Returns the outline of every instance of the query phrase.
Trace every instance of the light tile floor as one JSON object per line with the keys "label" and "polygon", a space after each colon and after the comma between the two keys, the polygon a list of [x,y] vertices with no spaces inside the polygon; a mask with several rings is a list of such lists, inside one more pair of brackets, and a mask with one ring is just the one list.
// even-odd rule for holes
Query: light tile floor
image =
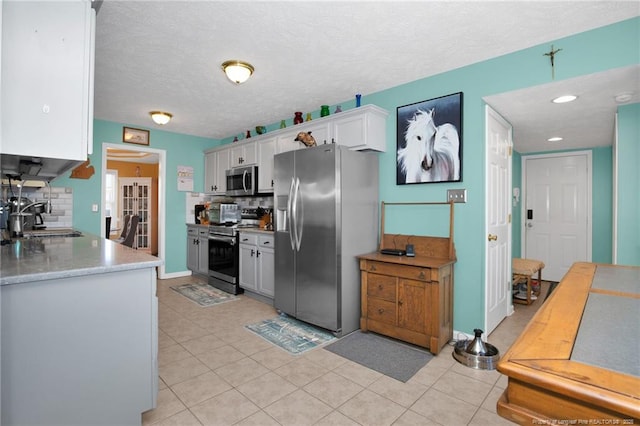
{"label": "light tile floor", "polygon": [[[157,408],[143,414],[142,421],[144,425],[359,425],[498,425],[510,423],[496,414],[496,402],[507,384],[506,378],[496,371],[479,371],[464,366],[452,359],[452,346],[447,346],[412,378],[406,383],[402,383],[320,348],[295,356],[269,343],[247,330],[244,326],[276,315],[274,308],[242,294],[238,300],[204,308],[171,290],[170,286],[193,280],[188,277],[158,281],[159,313],[159,359],[160,385]],[[515,313],[504,320],[487,340],[504,353],[519,334],[540,305],[546,292],[545,282],[540,299],[530,306],[515,305]]]}

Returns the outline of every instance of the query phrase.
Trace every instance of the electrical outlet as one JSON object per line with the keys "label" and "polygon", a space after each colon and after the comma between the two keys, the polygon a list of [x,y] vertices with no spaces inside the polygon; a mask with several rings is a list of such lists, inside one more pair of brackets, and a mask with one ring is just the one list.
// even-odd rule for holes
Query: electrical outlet
{"label": "electrical outlet", "polygon": [[450,189],[448,190],[447,191],[447,201],[452,201],[455,203],[466,203],[467,199],[467,190],[465,189]]}
{"label": "electrical outlet", "polygon": [[98,204],[92,204],[92,212],[98,212]]}

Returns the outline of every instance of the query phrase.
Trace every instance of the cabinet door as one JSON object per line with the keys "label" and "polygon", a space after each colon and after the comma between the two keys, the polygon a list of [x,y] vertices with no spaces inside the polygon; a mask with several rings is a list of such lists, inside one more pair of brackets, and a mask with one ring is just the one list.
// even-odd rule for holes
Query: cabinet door
{"label": "cabinet door", "polygon": [[305,148],[305,147],[302,143],[295,140],[299,132],[310,132],[316,141],[317,145],[321,145],[324,143],[331,143],[330,126],[330,121],[324,119],[316,124],[312,121],[297,125],[289,131],[284,132],[278,135],[277,140],[277,153],[285,152]]}
{"label": "cabinet door", "polygon": [[430,334],[431,332],[428,322],[430,313],[426,310],[432,305],[428,302],[429,294],[426,288],[428,284],[418,281],[406,279],[398,279],[398,325],[403,328],[424,334]]}
{"label": "cabinet door", "polygon": [[273,298],[274,296],[274,281],[275,277],[274,264],[274,235],[259,235],[258,238],[258,291],[264,295]]}
{"label": "cabinet door", "polygon": [[259,248],[258,266],[259,286],[258,291],[263,294],[270,297],[274,297],[274,261],[275,263],[274,255],[274,251],[269,249]]}
{"label": "cabinet door", "polygon": [[208,247],[208,237],[200,235],[198,239],[198,266],[197,271],[201,274],[209,276],[208,275],[209,252]]}
{"label": "cabinet door", "polygon": [[258,149],[258,192],[263,193],[272,193],[274,190],[274,157],[276,150],[276,138],[272,138],[260,142],[257,147]]}
{"label": "cabinet door", "polygon": [[243,142],[243,143],[234,145],[230,149],[230,165],[232,168],[250,165],[257,163],[256,142]]}
{"label": "cabinet door", "polygon": [[374,106],[366,106],[338,114],[332,121],[332,136],[337,144],[343,145],[355,150],[369,149],[382,152],[386,152],[386,122],[387,112]]}
{"label": "cabinet door", "polygon": [[95,14],[89,1],[26,2],[14,1],[2,2],[2,75],[0,92],[3,118],[1,127],[2,153],[85,161],[93,145],[93,63]]}
{"label": "cabinet door", "polygon": [[205,170],[204,193],[212,193],[216,190],[217,176],[217,152],[210,152],[205,154]]}
{"label": "cabinet door", "polygon": [[192,271],[197,272],[198,270],[199,255],[198,242],[198,236],[197,229],[193,228],[188,228],[187,233],[187,268]]}
{"label": "cabinet door", "polygon": [[226,149],[218,151],[217,155],[216,164],[216,180],[215,185],[217,189],[212,193],[219,194],[226,194],[226,172],[230,167],[230,150]]}
{"label": "cabinet door", "polygon": [[257,245],[240,244],[240,255],[239,276],[240,286],[246,289],[257,291],[256,275],[257,261],[257,255],[256,257]]}
{"label": "cabinet door", "polygon": [[226,190],[226,170],[230,168],[229,160],[230,158],[230,149],[222,149],[215,151],[209,152],[205,154],[205,179],[204,192],[210,194],[225,194]]}

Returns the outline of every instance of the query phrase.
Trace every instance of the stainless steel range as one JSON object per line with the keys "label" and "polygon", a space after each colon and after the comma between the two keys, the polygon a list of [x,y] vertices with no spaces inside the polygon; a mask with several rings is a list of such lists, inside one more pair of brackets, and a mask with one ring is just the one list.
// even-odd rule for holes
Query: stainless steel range
{"label": "stainless steel range", "polygon": [[[224,223],[210,224],[209,227],[208,248],[209,254],[209,273],[208,284],[229,293],[236,295],[244,291],[239,285],[239,230],[245,228],[255,228],[259,225],[256,216],[256,211],[253,209],[248,209],[240,210],[240,206],[236,206],[237,214],[231,214],[232,219]],[[230,209],[229,205],[226,205],[225,209]]]}

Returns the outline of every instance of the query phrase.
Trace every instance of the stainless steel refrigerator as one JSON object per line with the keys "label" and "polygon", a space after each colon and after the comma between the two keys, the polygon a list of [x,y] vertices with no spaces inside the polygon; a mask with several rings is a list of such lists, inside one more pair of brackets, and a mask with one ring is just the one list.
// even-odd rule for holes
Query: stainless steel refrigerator
{"label": "stainless steel refrigerator", "polygon": [[360,276],[357,255],[375,251],[378,237],[378,156],[370,152],[351,151],[344,147],[332,144],[282,153],[275,156],[275,185],[274,189],[275,229],[275,285],[274,306],[280,311],[301,320],[329,330],[339,337],[359,328],[360,306]]}

